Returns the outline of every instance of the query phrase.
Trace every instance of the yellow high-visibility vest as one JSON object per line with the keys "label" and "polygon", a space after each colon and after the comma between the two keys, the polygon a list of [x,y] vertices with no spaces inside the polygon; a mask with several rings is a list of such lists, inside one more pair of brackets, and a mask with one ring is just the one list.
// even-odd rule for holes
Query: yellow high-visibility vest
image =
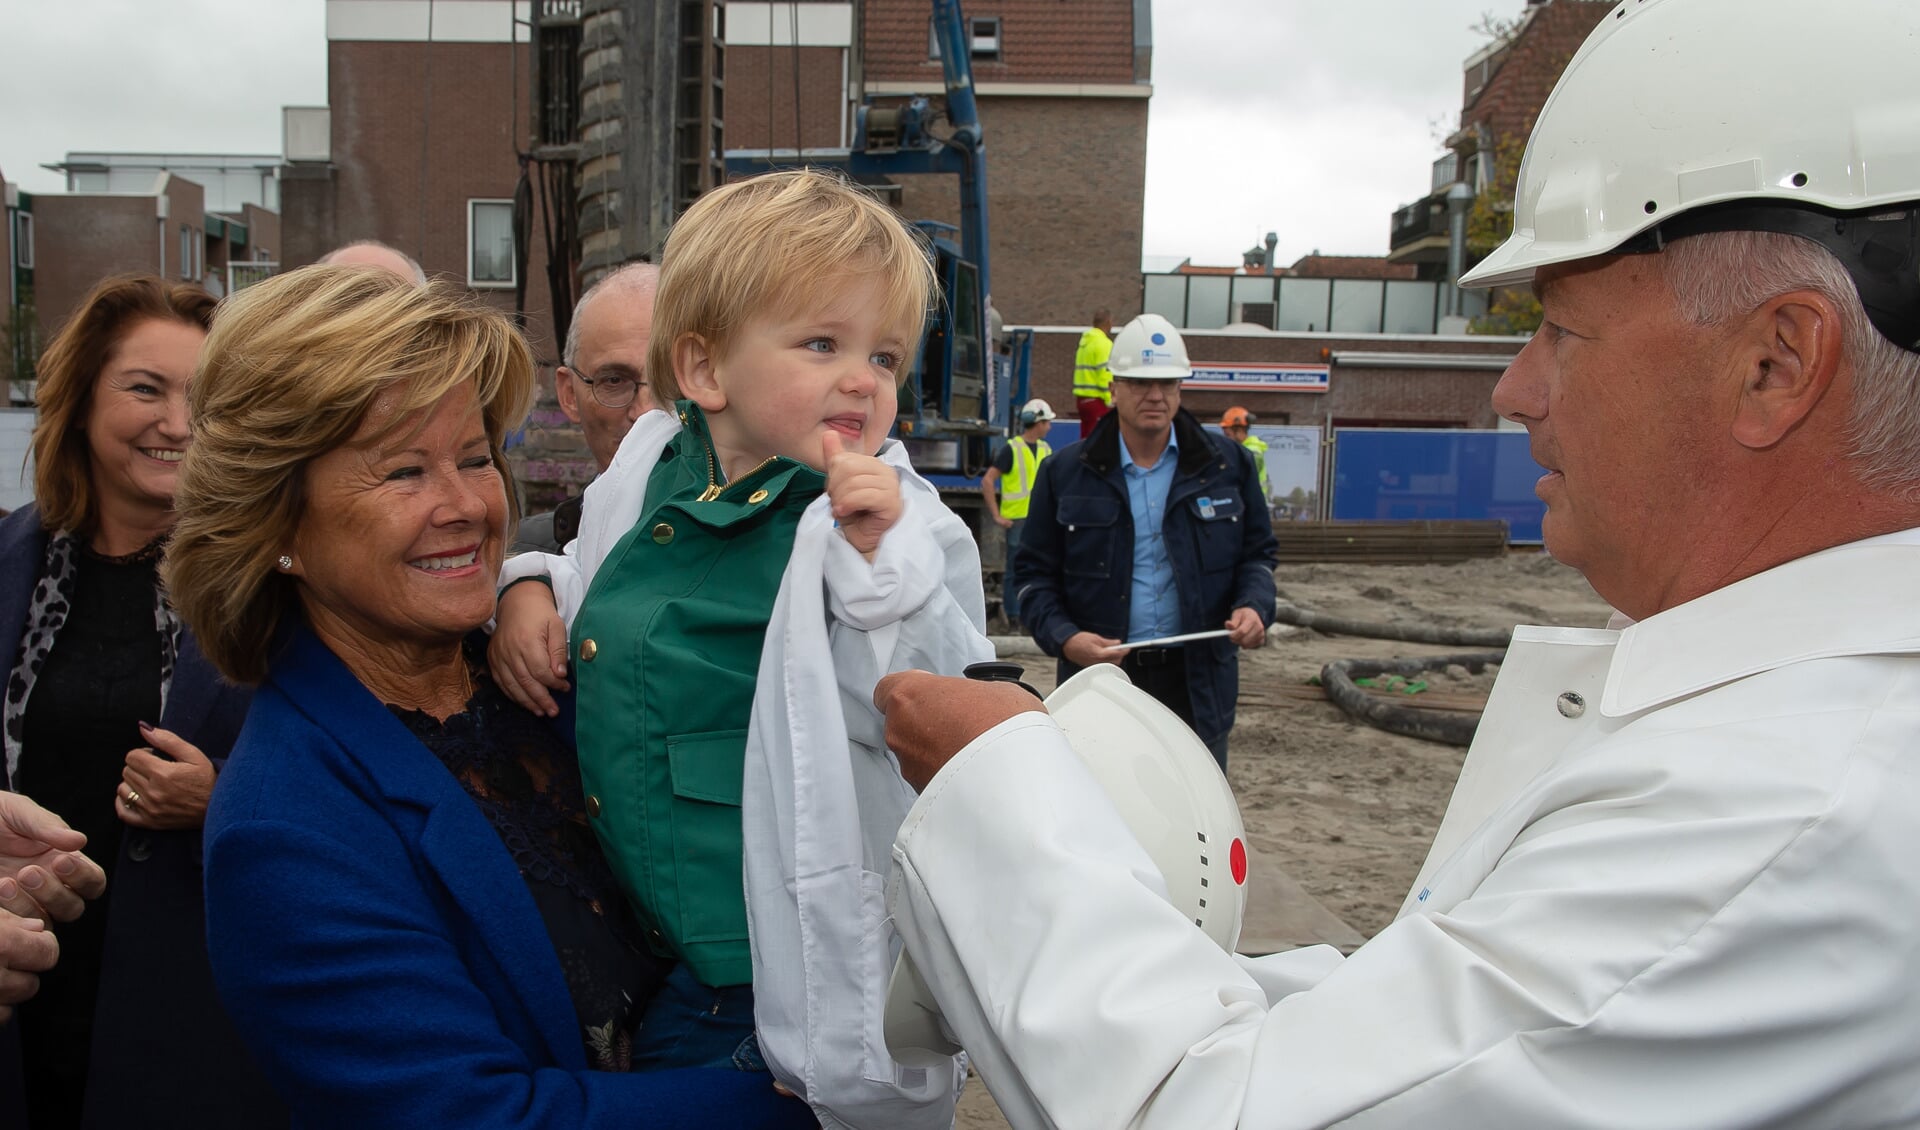
{"label": "yellow high-visibility vest", "polygon": [[1253,456],[1258,472],[1259,481],[1262,492],[1269,500],[1272,496],[1269,481],[1269,472],[1265,456],[1269,446],[1265,441],[1250,433],[1242,444]]}
{"label": "yellow high-visibility vest", "polygon": [[1031,495],[1039,464],[1051,454],[1050,445],[1043,439],[1030,448],[1024,439],[1016,436],[1009,440],[1012,456],[1010,471],[1001,477],[1000,512],[1002,516],[1011,520],[1023,519],[1028,515]]}
{"label": "yellow high-visibility vest", "polygon": [[1096,399],[1106,404],[1111,404],[1109,360],[1113,341],[1098,328],[1089,328],[1083,334],[1077,347],[1073,382],[1073,393],[1076,397]]}

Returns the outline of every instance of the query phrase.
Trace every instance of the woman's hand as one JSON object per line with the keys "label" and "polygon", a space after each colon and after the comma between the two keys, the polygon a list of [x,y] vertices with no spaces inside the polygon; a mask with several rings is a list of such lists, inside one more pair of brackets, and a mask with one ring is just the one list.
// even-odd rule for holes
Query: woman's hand
{"label": "woman's hand", "polygon": [[515,702],[538,716],[555,717],[560,711],[550,691],[567,691],[567,627],[557,613],[552,591],[544,584],[530,582],[511,585],[500,597],[496,611],[496,626],[489,643],[488,659],[493,681]]}
{"label": "woman's hand", "polygon": [[129,826],[153,830],[176,830],[201,827],[215,779],[215,770],[209,758],[196,746],[174,733],[140,723],[141,734],[153,745],[132,750],[127,754],[122,783],[116,790],[116,814]]}

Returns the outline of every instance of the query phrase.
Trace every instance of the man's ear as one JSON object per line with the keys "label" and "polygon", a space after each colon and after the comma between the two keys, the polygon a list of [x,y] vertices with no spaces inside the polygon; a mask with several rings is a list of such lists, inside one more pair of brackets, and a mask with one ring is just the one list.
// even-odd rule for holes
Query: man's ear
{"label": "man's ear", "polygon": [[726,408],[726,395],[718,383],[715,352],[709,343],[700,335],[689,332],[680,335],[673,344],[672,355],[675,376],[683,395],[699,406],[703,412],[715,412]]}
{"label": "man's ear", "polygon": [[1837,306],[1825,295],[1808,289],[1776,296],[1753,311],[1728,343],[1739,361],[1742,384],[1733,419],[1733,437],[1744,446],[1758,451],[1778,443],[1809,417],[1835,380],[1842,363],[1841,317]]}
{"label": "man's ear", "polygon": [[556,368],[555,383],[555,397],[562,411],[573,423],[579,424],[581,419],[578,404],[579,389],[573,371],[564,364]]}

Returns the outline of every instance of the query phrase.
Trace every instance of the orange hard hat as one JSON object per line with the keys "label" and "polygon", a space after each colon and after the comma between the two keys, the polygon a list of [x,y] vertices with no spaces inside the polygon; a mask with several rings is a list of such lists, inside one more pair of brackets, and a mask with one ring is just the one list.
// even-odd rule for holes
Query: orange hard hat
{"label": "orange hard hat", "polygon": [[1226,410],[1221,419],[1221,427],[1225,428],[1250,426],[1257,418],[1244,407],[1235,406]]}

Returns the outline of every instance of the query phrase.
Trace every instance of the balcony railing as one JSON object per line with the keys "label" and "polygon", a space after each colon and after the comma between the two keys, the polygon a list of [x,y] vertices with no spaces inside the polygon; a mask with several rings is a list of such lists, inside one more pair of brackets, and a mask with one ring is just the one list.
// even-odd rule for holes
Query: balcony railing
{"label": "balcony railing", "polygon": [[1396,211],[1393,216],[1389,245],[1391,251],[1430,237],[1448,238],[1448,215],[1445,193],[1442,189]]}

